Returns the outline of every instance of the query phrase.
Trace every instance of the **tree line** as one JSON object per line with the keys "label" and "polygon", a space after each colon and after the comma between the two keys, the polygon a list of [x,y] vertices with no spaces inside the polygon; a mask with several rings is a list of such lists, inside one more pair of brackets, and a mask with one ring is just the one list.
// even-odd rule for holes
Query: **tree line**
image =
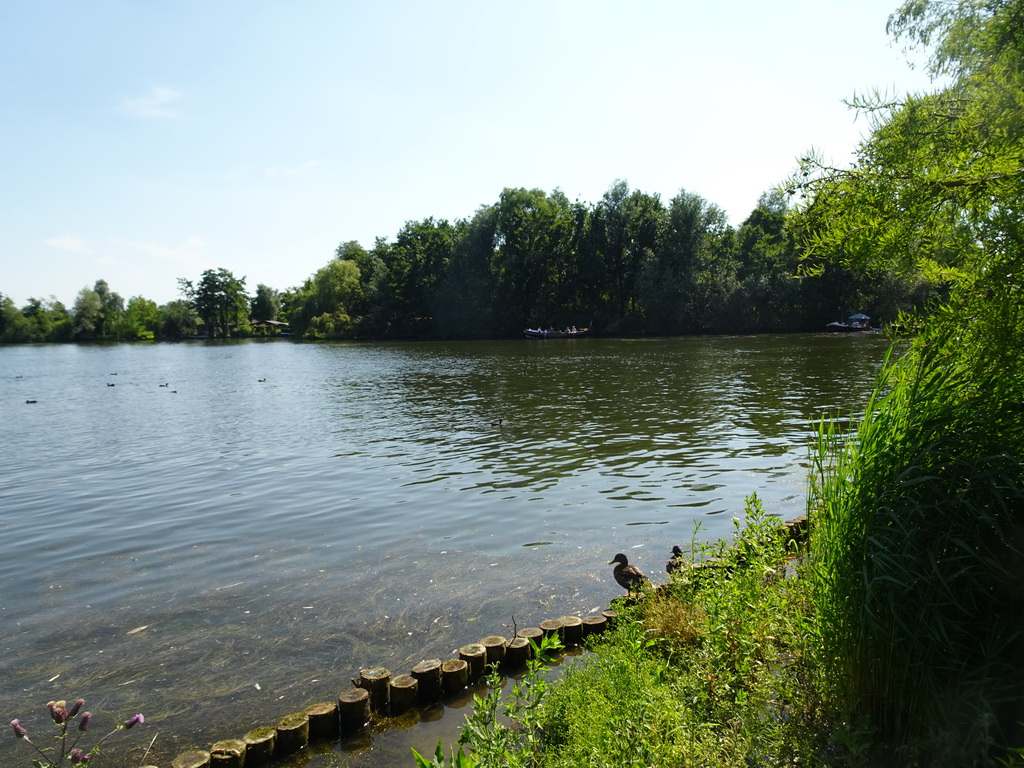
{"label": "tree line", "polygon": [[611,335],[659,335],[812,331],[859,310],[878,318],[894,318],[899,311],[920,306],[929,293],[926,281],[891,268],[867,274],[836,264],[826,270],[813,263],[797,234],[802,218],[787,204],[795,188],[769,190],[738,229],[729,225],[724,210],[699,195],[682,190],[666,204],[658,195],[631,189],[625,181],[615,181],[596,204],[572,202],[559,190],[505,188],[496,203],[481,206],[470,219],[408,221],[391,241],[379,237],[369,250],[355,241],[342,242],[329,262],[299,285],[281,291],[259,283],[250,296],[244,280],[225,269],[205,270],[197,281],[179,279],[180,298],[160,306],[139,295],[126,301],[102,280],[81,290],[70,310],[57,300],[32,299],[21,309],[0,293],[0,342],[120,340],[254,335],[279,332],[285,323],[293,336],[311,339],[488,338],[519,336],[525,327],[589,327],[593,333]]}

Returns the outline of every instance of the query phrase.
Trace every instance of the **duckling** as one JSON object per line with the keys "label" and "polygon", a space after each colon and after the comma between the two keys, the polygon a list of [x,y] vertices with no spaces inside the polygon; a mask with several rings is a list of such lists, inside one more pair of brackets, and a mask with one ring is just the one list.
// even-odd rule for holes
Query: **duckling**
{"label": "duckling", "polygon": [[615,579],[618,584],[627,590],[627,596],[631,596],[634,590],[641,591],[649,585],[647,578],[636,566],[629,564],[626,555],[622,553],[618,553],[608,564],[616,564],[613,573]]}
{"label": "duckling", "polygon": [[666,563],[666,572],[670,575],[680,570],[683,564],[682,550],[678,545],[674,545],[672,548],[670,557]]}

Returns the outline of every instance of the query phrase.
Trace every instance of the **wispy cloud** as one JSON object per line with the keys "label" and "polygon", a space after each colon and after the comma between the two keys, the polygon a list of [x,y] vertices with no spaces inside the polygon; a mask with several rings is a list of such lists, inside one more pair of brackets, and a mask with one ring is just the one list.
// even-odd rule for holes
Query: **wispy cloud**
{"label": "wispy cloud", "polygon": [[190,266],[201,265],[205,263],[204,251],[207,245],[205,241],[197,237],[187,238],[181,245],[170,245],[162,243],[148,243],[124,240],[118,241],[139,253],[165,260]]}
{"label": "wispy cloud", "polygon": [[266,168],[265,175],[270,178],[287,177],[299,176],[311,172],[317,168],[320,164],[320,160],[312,160],[293,166],[275,166]]}
{"label": "wispy cloud", "polygon": [[51,247],[88,255],[93,253],[79,237],[70,234],[59,237],[45,240],[44,244]]}
{"label": "wispy cloud", "polygon": [[162,87],[153,87],[148,95],[135,98],[124,99],[120,108],[127,114],[138,117],[173,118],[178,118],[183,115],[175,108],[182,98],[181,92],[170,88]]}

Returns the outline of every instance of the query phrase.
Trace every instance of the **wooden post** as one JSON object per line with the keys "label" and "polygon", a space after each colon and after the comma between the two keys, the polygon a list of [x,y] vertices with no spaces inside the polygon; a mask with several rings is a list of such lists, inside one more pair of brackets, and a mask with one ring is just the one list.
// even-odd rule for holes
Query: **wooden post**
{"label": "wooden post", "polygon": [[528,640],[532,640],[539,645],[544,634],[544,631],[538,627],[529,627],[518,630],[517,636]]}
{"label": "wooden post", "polygon": [[285,716],[276,726],[277,734],[275,748],[275,756],[279,757],[292,754],[306,745],[309,740],[309,716],[304,712],[297,712]]}
{"label": "wooden post", "polygon": [[214,743],[210,749],[211,759],[211,768],[242,768],[245,762],[247,746],[242,739],[228,739]]}
{"label": "wooden post", "polygon": [[211,756],[210,753],[204,750],[191,750],[177,756],[171,763],[171,768],[209,768]]}
{"label": "wooden post", "polygon": [[564,645],[571,646],[579,645],[582,639],[583,633],[583,620],[576,616],[565,616],[558,620],[562,622],[561,638]]}
{"label": "wooden post", "polygon": [[459,657],[468,663],[468,678],[469,682],[474,682],[481,677],[484,672],[486,661],[486,650],[483,645],[476,643],[463,646],[459,650]]}
{"label": "wooden post", "polygon": [[339,732],[338,703],[334,701],[317,703],[309,706],[304,710],[309,719],[309,740],[328,739],[337,738]]}
{"label": "wooden post", "polygon": [[602,611],[602,615],[606,618],[607,626],[612,627],[614,626],[618,615],[617,611],[611,609],[607,609]]}
{"label": "wooden post", "polygon": [[806,514],[802,514],[786,522],[785,526],[789,540],[799,545],[803,545],[807,543],[808,535],[809,531],[808,518]]}
{"label": "wooden post", "polygon": [[604,615],[593,615],[583,618],[583,635],[587,636],[600,633],[606,629],[608,620]]}
{"label": "wooden post", "polygon": [[561,631],[562,623],[558,618],[553,620],[547,620],[540,622],[540,627],[546,637],[557,634]]}
{"label": "wooden post", "polygon": [[505,662],[506,667],[510,669],[517,669],[523,667],[530,656],[531,647],[529,640],[523,637],[515,637],[508,645],[506,649]]}
{"label": "wooden post", "polygon": [[411,671],[412,676],[419,682],[418,699],[421,703],[430,703],[438,700],[441,695],[441,681],[442,675],[440,659],[431,659],[422,661],[414,666]]}
{"label": "wooden post", "polygon": [[443,662],[441,667],[442,675],[442,688],[445,694],[453,694],[463,691],[468,685],[469,664],[463,659],[451,659]]}
{"label": "wooden post", "polygon": [[390,671],[382,667],[373,667],[360,670],[360,678],[352,681],[354,685],[365,689],[369,692],[371,707],[376,711],[381,711],[386,708],[388,701],[388,691],[390,679]]}
{"label": "wooden post", "polygon": [[485,648],[487,664],[500,664],[504,659],[506,647],[506,638],[502,636],[492,635],[481,639],[480,644]]}
{"label": "wooden post", "polygon": [[416,701],[419,685],[419,681],[411,675],[403,674],[395,677],[390,684],[390,715],[397,715],[401,714],[413,707]]}
{"label": "wooden post", "polygon": [[264,765],[270,761],[273,755],[276,739],[276,728],[270,727],[258,727],[244,734],[242,739],[246,744],[246,766],[252,767]]}
{"label": "wooden post", "polygon": [[370,721],[370,705],[369,692],[362,688],[355,687],[339,695],[339,725],[341,733],[348,733],[363,729]]}

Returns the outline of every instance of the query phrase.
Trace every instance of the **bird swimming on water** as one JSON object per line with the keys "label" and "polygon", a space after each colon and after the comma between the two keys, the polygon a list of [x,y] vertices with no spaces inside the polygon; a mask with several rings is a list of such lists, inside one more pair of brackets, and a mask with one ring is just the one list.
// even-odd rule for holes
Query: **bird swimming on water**
{"label": "bird swimming on water", "polygon": [[677,545],[673,545],[670,557],[666,563],[666,572],[670,575],[680,570],[683,564],[683,553],[681,548]]}
{"label": "bird swimming on water", "polygon": [[645,575],[635,566],[629,564],[626,555],[622,553],[618,553],[608,564],[616,564],[613,573],[615,579],[618,584],[627,590],[627,596],[631,596],[634,590],[641,591],[648,585],[648,581]]}

